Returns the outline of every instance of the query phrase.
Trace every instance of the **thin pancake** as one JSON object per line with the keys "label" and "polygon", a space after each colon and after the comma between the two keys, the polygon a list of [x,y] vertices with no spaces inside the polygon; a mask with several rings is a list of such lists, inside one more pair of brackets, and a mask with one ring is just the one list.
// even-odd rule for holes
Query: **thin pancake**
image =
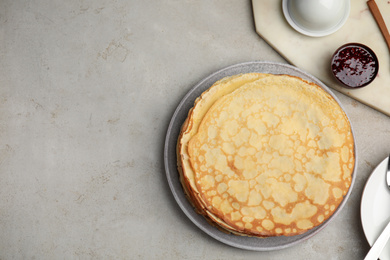
{"label": "thin pancake", "polygon": [[345,114],[332,97],[318,86],[295,77],[253,73],[231,77],[218,82],[201,96],[196,102],[185,123],[178,141],[179,169],[183,186],[190,200],[199,213],[205,215],[210,221],[233,233],[260,237],[284,235],[290,236],[302,233],[322,223],[332,215],[349,189],[354,162],[353,149],[354,145],[349,122]]}

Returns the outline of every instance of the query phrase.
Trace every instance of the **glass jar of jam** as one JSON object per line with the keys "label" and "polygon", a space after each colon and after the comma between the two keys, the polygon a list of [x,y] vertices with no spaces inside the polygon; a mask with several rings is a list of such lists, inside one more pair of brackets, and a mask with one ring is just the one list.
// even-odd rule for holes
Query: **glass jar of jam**
{"label": "glass jar of jam", "polygon": [[346,87],[351,88],[358,88],[366,86],[372,82],[375,78],[378,72],[379,67],[378,60],[374,52],[368,47],[362,44],[356,43],[350,43],[344,45],[337,49],[332,58],[331,64],[331,68],[332,72],[336,79]]}

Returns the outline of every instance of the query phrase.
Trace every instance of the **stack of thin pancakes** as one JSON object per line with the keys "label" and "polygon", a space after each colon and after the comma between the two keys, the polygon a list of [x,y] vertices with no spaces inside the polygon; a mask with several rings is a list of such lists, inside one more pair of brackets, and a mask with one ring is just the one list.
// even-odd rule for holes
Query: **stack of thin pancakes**
{"label": "stack of thin pancakes", "polygon": [[218,81],[196,99],[195,103],[182,127],[177,146],[178,168],[182,185],[188,198],[198,213],[204,215],[209,222],[223,230],[238,235],[263,237],[278,236],[291,236],[304,233],[326,221],[335,211],[347,193],[351,183],[355,159],[353,136],[348,118],[333,97],[317,85],[294,76],[256,73],[249,73],[228,77]]}

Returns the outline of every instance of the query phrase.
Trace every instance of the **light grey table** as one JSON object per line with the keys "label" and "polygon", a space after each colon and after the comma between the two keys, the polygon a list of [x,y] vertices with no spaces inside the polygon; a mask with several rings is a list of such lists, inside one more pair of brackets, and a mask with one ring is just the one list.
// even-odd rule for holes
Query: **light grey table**
{"label": "light grey table", "polygon": [[233,64],[252,60],[286,62],[255,33],[250,1],[231,0],[217,1],[131,1],[110,0],[61,1],[35,0],[30,1],[4,0],[0,2],[0,259],[362,259],[369,249],[360,223],[360,202],[364,185],[375,166],[385,158],[390,150],[390,118],[337,92],[354,127],[359,158],[356,182],[349,200],[341,213],[322,231],[310,239],[290,248],[271,252],[256,252],[237,249],[218,242],[201,231],[184,215],[173,198],[165,176],[163,161],[163,145],[169,121],[180,100],[198,81],[215,71]]}

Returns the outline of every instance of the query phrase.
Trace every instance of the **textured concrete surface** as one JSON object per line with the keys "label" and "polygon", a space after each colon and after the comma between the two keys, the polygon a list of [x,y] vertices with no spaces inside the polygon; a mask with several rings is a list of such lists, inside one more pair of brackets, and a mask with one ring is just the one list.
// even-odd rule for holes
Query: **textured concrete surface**
{"label": "textured concrete surface", "polygon": [[359,157],[357,177],[350,199],[341,213],[327,227],[314,237],[288,249],[270,252],[251,252],[230,247],[215,240],[198,229],[181,211],[170,192],[165,176],[163,161],[163,145],[168,124],[174,110],[185,93],[202,78],[219,69],[239,62],[257,60],[286,62],[255,33],[250,1],[154,1],[87,0],[83,1],[3,0],[0,4],[0,259],[362,259],[369,249],[360,223],[360,201],[365,182],[376,165],[386,157],[390,149],[390,118],[341,94],[336,93],[349,115],[355,131]]}

